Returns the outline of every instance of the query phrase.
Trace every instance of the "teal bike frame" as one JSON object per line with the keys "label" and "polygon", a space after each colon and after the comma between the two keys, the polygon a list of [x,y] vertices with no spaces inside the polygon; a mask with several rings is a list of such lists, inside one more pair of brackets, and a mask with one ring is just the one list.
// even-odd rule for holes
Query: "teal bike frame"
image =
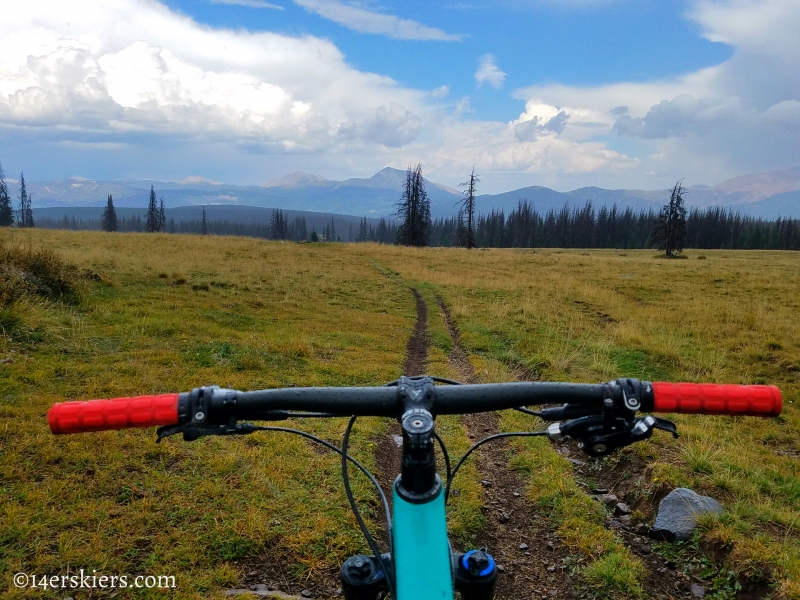
{"label": "teal bike frame", "polygon": [[393,493],[393,558],[395,575],[397,600],[452,600],[454,596],[450,543],[446,531],[445,501],[443,489],[433,500],[420,504],[411,503],[400,496],[395,486]]}

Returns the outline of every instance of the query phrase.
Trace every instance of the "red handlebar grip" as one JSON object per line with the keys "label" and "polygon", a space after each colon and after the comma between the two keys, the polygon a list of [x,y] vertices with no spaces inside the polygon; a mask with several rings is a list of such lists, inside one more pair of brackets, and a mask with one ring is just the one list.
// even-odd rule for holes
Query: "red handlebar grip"
{"label": "red handlebar grip", "polygon": [[48,421],[52,434],[64,434],[141,427],[178,424],[178,393],[168,394],[76,402],[54,404],[48,412]]}
{"label": "red handlebar grip", "polygon": [[654,393],[654,412],[742,416],[751,416],[774,417],[781,413],[783,403],[780,390],[776,386],[754,385],[729,385],[652,382]]}

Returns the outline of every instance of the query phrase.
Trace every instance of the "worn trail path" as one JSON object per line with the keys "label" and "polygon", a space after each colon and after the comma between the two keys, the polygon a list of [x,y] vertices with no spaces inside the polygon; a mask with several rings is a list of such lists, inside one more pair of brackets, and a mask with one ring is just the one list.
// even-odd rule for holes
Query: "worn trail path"
{"label": "worn trail path", "polygon": [[[562,559],[569,553],[548,531],[534,508],[525,497],[525,483],[517,473],[508,469],[508,442],[498,441],[483,445],[470,459],[476,461],[485,491],[483,508],[486,524],[476,535],[477,542],[488,547],[502,570],[498,579],[496,599],[543,598],[570,598],[574,595],[567,571],[563,567]],[[437,303],[444,319],[452,342],[452,349],[449,359],[450,364],[463,383],[479,383],[478,378],[460,342],[460,336],[447,305],[437,296]],[[462,415],[462,421],[472,442],[500,432],[497,412]]]}

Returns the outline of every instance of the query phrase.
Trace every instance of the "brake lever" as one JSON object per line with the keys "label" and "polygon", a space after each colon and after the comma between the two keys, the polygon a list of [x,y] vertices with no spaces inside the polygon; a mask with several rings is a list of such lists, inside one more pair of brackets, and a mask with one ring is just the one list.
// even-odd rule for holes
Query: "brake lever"
{"label": "brake lever", "polygon": [[190,423],[185,425],[159,427],[157,431],[157,438],[156,443],[169,436],[182,433],[184,441],[193,441],[202,437],[213,436],[244,435],[250,434],[261,429],[261,427],[248,423],[238,423],[209,427],[198,427]]}
{"label": "brake lever", "polygon": [[671,433],[674,437],[678,437],[676,426],[670,421],[649,415],[642,418],[637,418],[631,421],[619,418],[612,420],[610,427],[603,415],[592,415],[573,420],[566,423],[552,423],[547,430],[549,439],[556,441],[568,436],[578,441],[578,446],[587,454],[594,457],[600,457],[605,456],[617,449],[651,437],[654,430],[659,429]]}
{"label": "brake lever", "polygon": [[[244,435],[260,430],[258,426],[247,423],[238,424],[233,418],[227,424],[213,425],[208,424],[205,411],[193,411],[192,421],[184,424],[158,427],[156,444],[168,437],[182,432],[184,441],[193,441],[201,437],[211,436]],[[271,410],[261,414],[258,418],[267,421],[281,421],[289,418],[289,412],[284,410]]]}

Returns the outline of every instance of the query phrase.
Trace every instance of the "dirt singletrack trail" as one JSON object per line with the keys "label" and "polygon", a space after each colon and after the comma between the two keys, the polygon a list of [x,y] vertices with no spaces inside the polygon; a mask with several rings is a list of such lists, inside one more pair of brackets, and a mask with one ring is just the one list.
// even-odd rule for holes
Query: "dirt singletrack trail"
{"label": "dirt singletrack trail", "polygon": [[[414,288],[409,288],[415,297],[417,317],[413,332],[408,342],[407,347],[406,359],[403,366],[403,374],[408,376],[426,375],[428,353],[430,342],[428,330],[428,311],[426,303],[419,292]],[[400,470],[402,438],[402,431],[398,421],[393,421],[390,425],[385,436],[379,441],[376,456],[378,471],[376,477],[386,492],[388,500],[392,502],[392,492],[394,481]]]}
{"label": "dirt singletrack trail", "polygon": [[[504,439],[484,445],[469,458],[476,461],[484,488],[484,501],[483,510],[487,524],[474,536],[478,543],[487,546],[500,570],[495,600],[529,598],[578,598],[562,560],[570,554],[547,529],[534,508],[525,497],[525,483],[518,474],[508,469],[508,444]],[[446,324],[452,343],[452,350],[448,360],[463,383],[479,383],[478,378],[460,342],[460,334],[443,299],[437,296],[436,300]],[[497,412],[464,415],[461,419],[472,442],[500,432]]]}

